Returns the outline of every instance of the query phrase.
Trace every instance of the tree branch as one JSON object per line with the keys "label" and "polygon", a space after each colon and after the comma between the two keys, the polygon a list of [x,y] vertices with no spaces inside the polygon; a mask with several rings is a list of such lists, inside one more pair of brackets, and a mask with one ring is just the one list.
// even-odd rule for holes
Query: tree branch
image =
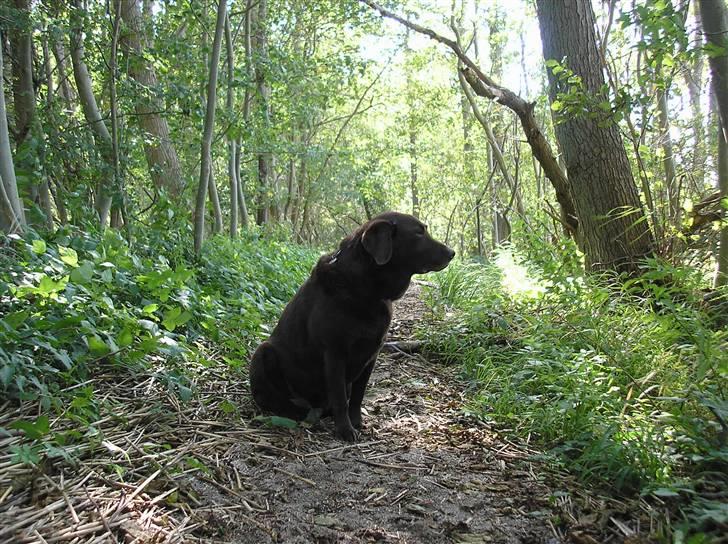
{"label": "tree branch", "polygon": [[533,154],[541,165],[544,172],[553,185],[557,200],[561,207],[562,220],[568,234],[573,236],[577,233],[578,223],[566,176],[558,164],[550,145],[543,134],[534,115],[535,104],[528,102],[509,89],[498,84],[485,74],[480,69],[465,53],[457,42],[439,34],[432,30],[405,19],[382,7],[372,0],[358,0],[379,12],[384,17],[392,19],[410,29],[447,46],[452,50],[464,66],[461,70],[462,74],[475,93],[486,98],[494,100],[512,110],[518,116]]}

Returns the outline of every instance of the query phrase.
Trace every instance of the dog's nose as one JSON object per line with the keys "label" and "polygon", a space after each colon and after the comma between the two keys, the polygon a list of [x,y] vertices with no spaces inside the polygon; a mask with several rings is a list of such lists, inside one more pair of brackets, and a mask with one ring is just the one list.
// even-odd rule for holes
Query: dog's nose
{"label": "dog's nose", "polygon": [[448,247],[448,252],[449,260],[452,260],[456,254],[455,251],[449,248]]}

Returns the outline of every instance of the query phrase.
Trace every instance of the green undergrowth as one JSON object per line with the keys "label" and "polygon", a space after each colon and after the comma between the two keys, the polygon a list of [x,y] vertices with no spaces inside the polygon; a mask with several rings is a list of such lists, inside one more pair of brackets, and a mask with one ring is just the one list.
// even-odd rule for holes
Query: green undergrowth
{"label": "green undergrowth", "polygon": [[510,434],[530,438],[550,453],[549,458],[585,481],[621,495],[637,494],[652,495],[682,511],[686,526],[676,528],[673,537],[687,531],[700,541],[700,534],[723,530],[728,522],[728,448],[726,444],[728,353],[728,333],[705,308],[701,290],[703,279],[699,273],[654,261],[646,263],[642,277],[624,282],[581,275],[575,251],[567,250],[555,259],[527,260],[511,249],[505,249],[488,264],[453,264],[437,276],[427,298],[440,320],[424,333],[431,351],[445,361],[461,365],[472,386],[470,410]]}
{"label": "green undergrowth", "polygon": [[[192,394],[186,374],[190,368],[218,364],[237,368],[244,365],[257,342],[311,269],[315,256],[311,251],[288,242],[247,234],[233,242],[221,236],[208,241],[199,260],[191,257],[192,239],[165,239],[156,232],[153,238],[135,240],[131,247],[118,231],[108,230],[102,235],[89,235],[65,229],[49,239],[12,237],[2,240],[0,251],[0,395],[14,402],[38,402],[45,410],[69,400],[63,390],[84,381],[96,367],[105,363],[130,370],[160,368],[160,375],[183,400]],[[210,345],[219,356],[213,362],[208,355]]]}

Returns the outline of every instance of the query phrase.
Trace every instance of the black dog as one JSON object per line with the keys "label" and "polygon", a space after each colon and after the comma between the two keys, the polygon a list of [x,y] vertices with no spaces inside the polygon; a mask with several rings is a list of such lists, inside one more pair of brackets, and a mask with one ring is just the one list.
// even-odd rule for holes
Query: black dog
{"label": "black dog", "polygon": [[250,362],[250,383],[255,402],[262,408],[293,419],[303,419],[313,410],[315,414],[330,413],[334,416],[337,436],[352,442],[361,426],[361,405],[365,390],[392,316],[391,302],[404,295],[413,274],[441,270],[447,266],[456,252],[429,236],[425,225],[410,215],[388,212],[371,220],[341,242],[337,252],[321,257],[308,280],[303,284],[285,309],[269,340],[259,346]]}

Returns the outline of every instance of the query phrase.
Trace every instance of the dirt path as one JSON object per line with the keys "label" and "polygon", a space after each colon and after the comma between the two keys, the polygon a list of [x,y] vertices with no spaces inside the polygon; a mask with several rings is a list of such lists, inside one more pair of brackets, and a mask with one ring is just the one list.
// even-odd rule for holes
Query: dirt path
{"label": "dirt path", "polygon": [[[549,523],[549,494],[525,461],[525,452],[498,441],[481,423],[462,416],[465,385],[458,380],[454,369],[433,364],[421,357],[397,352],[380,356],[364,402],[366,427],[357,446],[347,446],[332,438],[330,421],[305,431],[282,431],[272,437],[270,450],[262,451],[258,445],[241,443],[225,461],[254,485],[249,491],[258,505],[265,505],[265,511],[255,514],[256,525],[230,517],[224,536],[235,542],[337,543],[352,542],[423,543],[460,542],[559,542]],[[410,340],[413,326],[426,313],[416,285],[397,305],[389,340]],[[211,493],[207,500],[224,499]]]}
{"label": "dirt path", "polygon": [[[381,543],[547,543],[565,540],[565,503],[540,481],[539,468],[529,461],[531,451],[499,439],[486,425],[463,414],[466,385],[457,378],[457,370],[428,361],[419,355],[392,353],[381,355],[364,402],[366,427],[358,444],[345,444],[333,438],[331,422],[325,421],[313,428],[270,428],[257,423],[246,383],[226,377],[218,365],[202,370],[192,399],[181,403],[167,372],[130,373],[107,364],[83,386],[93,386],[94,398],[82,408],[99,410],[91,428],[79,416],[50,419],[54,438],[76,432],[66,460],[50,449],[36,466],[17,463],[18,448],[32,445],[9,425],[18,419],[33,420],[34,413],[0,406],[0,542],[92,542]],[[413,327],[426,313],[416,285],[396,306],[390,339],[410,339]],[[568,528],[571,541],[592,544],[597,541],[580,532],[573,516]]]}

